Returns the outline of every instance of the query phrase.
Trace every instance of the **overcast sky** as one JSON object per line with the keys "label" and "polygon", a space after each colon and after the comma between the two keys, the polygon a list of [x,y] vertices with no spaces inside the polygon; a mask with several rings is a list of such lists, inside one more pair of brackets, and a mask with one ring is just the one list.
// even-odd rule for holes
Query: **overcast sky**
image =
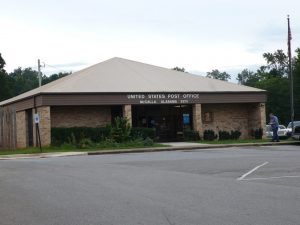
{"label": "overcast sky", "polygon": [[7,64],[5,69],[9,72],[18,67],[36,67],[38,57],[47,65],[42,71],[48,74],[53,72],[66,71],[75,71],[116,56],[169,68],[177,66],[186,68],[188,72],[202,74],[213,69],[219,69],[233,74],[245,68],[255,69],[259,65],[265,64],[261,56],[265,52],[272,52],[278,49],[287,50],[287,25],[286,16],[290,13],[293,40],[292,48],[300,47],[300,0],[253,0],[249,1],[231,0],[153,0],[146,1],[140,0],[88,0],[80,1],[62,0],[58,1],[48,0],[39,1],[29,0],[0,0],[0,51]]}

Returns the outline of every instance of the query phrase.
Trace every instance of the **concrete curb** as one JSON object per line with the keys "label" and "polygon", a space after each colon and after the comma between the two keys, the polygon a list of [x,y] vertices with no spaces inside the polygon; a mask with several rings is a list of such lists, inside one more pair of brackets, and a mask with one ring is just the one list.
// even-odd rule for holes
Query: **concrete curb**
{"label": "concrete curb", "polygon": [[157,152],[166,151],[170,151],[191,150],[203,150],[208,149],[206,150],[213,149],[222,148],[233,147],[262,146],[286,145],[300,145],[300,142],[295,141],[291,142],[278,142],[258,143],[251,143],[231,144],[210,144],[204,145],[206,144],[200,145],[187,146],[173,147],[166,147],[146,148],[125,149],[121,150],[103,150],[97,151],[87,152],[87,155],[99,155],[112,154],[133,153]]}
{"label": "concrete curb", "polygon": [[24,159],[43,158],[61,157],[79,156],[86,155],[87,155],[87,152],[64,152],[62,153],[48,153],[30,154],[20,154],[10,155],[0,156],[0,160],[7,160]]}
{"label": "concrete curb", "polygon": [[276,143],[278,142],[256,143],[252,143],[230,144],[204,144],[200,145],[198,144],[186,146],[174,147],[166,147],[138,148],[130,149],[108,150],[104,150],[85,152],[74,152],[52,153],[28,154],[22,154],[10,155],[0,156],[0,160],[28,159],[35,158],[40,158],[63,157],[77,156],[92,155],[104,155],[111,154],[134,153],[156,152],[169,151],[192,150],[206,150],[223,148],[238,147],[264,146],[287,145],[300,145],[300,141],[295,141],[291,142],[282,142]]}

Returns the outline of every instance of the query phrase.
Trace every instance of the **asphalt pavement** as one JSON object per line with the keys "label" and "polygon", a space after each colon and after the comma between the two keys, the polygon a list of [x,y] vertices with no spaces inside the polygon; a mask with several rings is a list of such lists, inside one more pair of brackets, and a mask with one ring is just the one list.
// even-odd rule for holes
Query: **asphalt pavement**
{"label": "asphalt pavement", "polygon": [[81,156],[33,159],[21,159],[5,161],[0,161],[0,225],[7,225],[171,225],[300,225],[300,146],[266,146],[258,147],[254,146],[217,149],[141,153],[110,155]]}

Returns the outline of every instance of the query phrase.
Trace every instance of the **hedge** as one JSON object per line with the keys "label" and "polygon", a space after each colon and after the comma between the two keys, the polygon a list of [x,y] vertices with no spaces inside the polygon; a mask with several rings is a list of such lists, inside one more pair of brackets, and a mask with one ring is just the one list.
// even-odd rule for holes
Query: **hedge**
{"label": "hedge", "polygon": [[256,139],[262,139],[263,133],[263,129],[262,128],[258,128],[260,129],[251,130],[251,136],[255,138]]}
{"label": "hedge", "polygon": [[[79,143],[82,139],[90,139],[92,142],[97,143],[104,141],[111,137],[112,127],[109,125],[105,127],[89,128],[91,127],[83,127],[61,128],[51,128],[52,145],[58,146],[61,145],[65,143],[75,142]],[[155,137],[155,129],[153,128],[135,127],[130,129],[130,138],[131,140],[140,139],[148,139],[146,138],[154,139]]]}
{"label": "hedge", "polygon": [[185,130],[183,131],[183,135],[184,141],[195,141],[200,140],[200,137],[198,132],[193,130],[188,129],[190,130]]}
{"label": "hedge", "polygon": [[205,140],[212,141],[216,139],[217,139],[218,136],[217,136],[213,130],[205,130],[203,134],[203,139]]}
{"label": "hedge", "polygon": [[219,140],[235,140],[239,139],[240,135],[241,137],[241,132],[237,130],[235,131],[231,131],[230,133],[226,131],[219,131]]}
{"label": "hedge", "polygon": [[131,128],[131,137],[134,139],[136,139],[140,138],[144,139],[148,138],[155,139],[156,133],[155,128],[139,127],[135,127]]}
{"label": "hedge", "polygon": [[51,132],[52,142],[53,145],[60,145],[64,143],[69,142],[70,138],[74,135],[75,139],[79,142],[80,140],[84,138],[88,138],[92,141],[94,142],[98,142],[105,139],[105,138],[109,136],[110,128],[108,127],[100,127],[96,128],[84,127],[74,127],[70,128],[51,128]]}

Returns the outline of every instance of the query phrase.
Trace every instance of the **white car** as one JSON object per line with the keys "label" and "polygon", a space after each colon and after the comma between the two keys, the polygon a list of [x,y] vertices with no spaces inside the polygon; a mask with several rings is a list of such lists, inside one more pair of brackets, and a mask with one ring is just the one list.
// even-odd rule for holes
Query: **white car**
{"label": "white car", "polygon": [[[292,131],[292,126],[291,122],[290,122],[287,127],[288,131],[288,135],[291,135]],[[300,121],[294,121],[294,129],[296,126],[300,126]]]}
{"label": "white car", "polygon": [[[278,132],[279,139],[280,138],[287,138],[288,136],[288,129],[283,125],[279,125]],[[273,133],[272,129],[270,125],[266,125],[266,136],[269,138],[273,137]]]}
{"label": "white car", "polygon": [[300,141],[300,125],[299,125],[295,127],[294,130],[294,134],[292,136],[293,139],[298,140]]}

